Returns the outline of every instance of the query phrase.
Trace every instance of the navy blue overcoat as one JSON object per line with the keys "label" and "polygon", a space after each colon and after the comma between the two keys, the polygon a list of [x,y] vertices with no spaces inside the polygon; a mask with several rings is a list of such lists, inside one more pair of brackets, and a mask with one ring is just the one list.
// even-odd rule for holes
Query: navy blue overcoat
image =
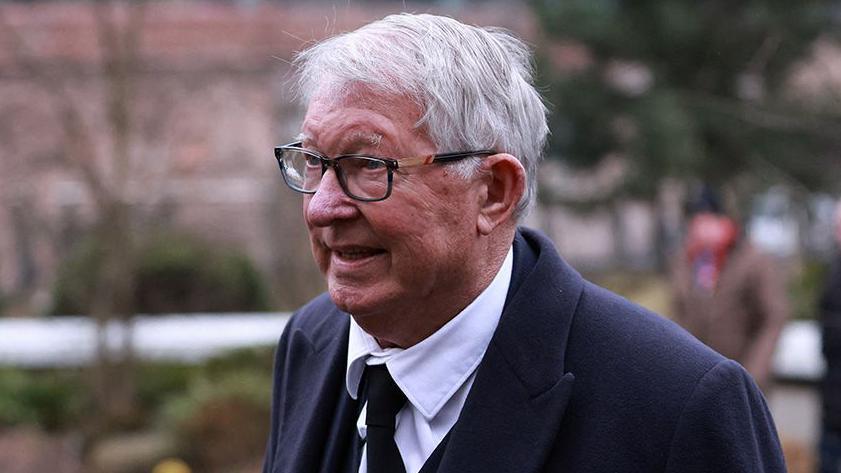
{"label": "navy blue overcoat", "polygon": [[[436,453],[433,467],[422,470],[444,473],[630,472],[713,473],[785,472],[785,467],[776,430],[765,401],[752,379],[740,365],[714,352],[673,323],[583,279],[559,257],[550,240],[536,231],[520,228],[515,239],[513,276],[504,310],[457,423]],[[270,436],[264,466],[264,473],[334,473],[351,471],[358,455],[355,427],[358,405],[348,396],[344,385],[349,319],[323,294],[295,313],[285,329],[277,348]]]}

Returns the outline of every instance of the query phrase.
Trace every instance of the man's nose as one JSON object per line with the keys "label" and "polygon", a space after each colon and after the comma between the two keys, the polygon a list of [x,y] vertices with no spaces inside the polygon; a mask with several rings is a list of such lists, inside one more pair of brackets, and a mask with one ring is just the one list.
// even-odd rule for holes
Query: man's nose
{"label": "man's nose", "polygon": [[360,214],[355,201],[346,194],[339,183],[335,170],[329,168],[322,177],[317,191],[311,195],[305,205],[304,213],[307,221],[310,225],[320,227],[328,226],[339,220],[345,220],[354,218]]}

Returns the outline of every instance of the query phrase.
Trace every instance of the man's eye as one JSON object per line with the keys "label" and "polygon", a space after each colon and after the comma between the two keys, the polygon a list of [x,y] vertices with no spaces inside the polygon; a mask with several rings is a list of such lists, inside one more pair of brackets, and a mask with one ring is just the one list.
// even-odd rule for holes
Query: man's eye
{"label": "man's eye", "polygon": [[385,163],[380,161],[370,160],[366,160],[364,166],[366,170],[376,170],[381,169],[385,167]]}

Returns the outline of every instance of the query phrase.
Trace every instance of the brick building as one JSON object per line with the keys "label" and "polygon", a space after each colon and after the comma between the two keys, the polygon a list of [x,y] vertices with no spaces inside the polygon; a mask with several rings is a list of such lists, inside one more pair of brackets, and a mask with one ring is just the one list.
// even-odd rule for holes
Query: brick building
{"label": "brick building", "polygon": [[[310,259],[300,213],[300,198],[283,187],[270,148],[296,134],[302,113],[289,88],[289,60],[307,43],[400,10],[446,12],[473,23],[506,26],[527,37],[535,34],[529,10],[518,2],[474,9],[469,2],[450,2],[444,5],[349,2],[151,2],[140,8],[138,2],[115,2],[96,10],[92,2],[56,2],[6,3],[0,5],[0,294],[19,302],[6,310],[13,313],[38,313],[49,305],[49,290],[58,263],[98,218],[102,195],[129,203],[137,237],[158,227],[179,228],[222,244],[242,247],[276,283],[277,304],[290,308],[322,289]],[[126,160],[117,159],[121,148],[127,150]]]}

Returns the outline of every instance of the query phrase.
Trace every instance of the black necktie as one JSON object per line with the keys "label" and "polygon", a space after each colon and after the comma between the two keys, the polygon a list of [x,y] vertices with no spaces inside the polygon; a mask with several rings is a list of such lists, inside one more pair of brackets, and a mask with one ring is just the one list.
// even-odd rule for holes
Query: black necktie
{"label": "black necktie", "polygon": [[407,399],[391,377],[385,365],[368,366],[364,369],[367,380],[367,393],[368,397],[366,410],[367,441],[367,473],[405,473],[405,468],[394,437],[395,429],[395,418]]}

